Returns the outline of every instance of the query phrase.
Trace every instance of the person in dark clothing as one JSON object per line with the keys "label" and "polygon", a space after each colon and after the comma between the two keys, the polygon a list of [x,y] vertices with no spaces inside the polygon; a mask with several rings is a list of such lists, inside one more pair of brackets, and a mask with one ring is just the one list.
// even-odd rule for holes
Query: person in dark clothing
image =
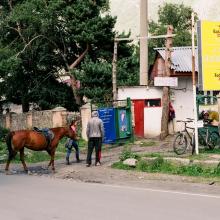
{"label": "person in dark clothing", "polygon": [[[73,146],[75,149],[75,154],[77,163],[78,162],[80,162],[79,155],[79,147],[76,141],[70,138],[68,138],[66,143],[65,146],[67,150],[66,159],[66,164],[68,165],[70,164],[69,157],[70,159],[70,154],[71,154]],[[74,132],[76,131],[77,123],[76,119],[75,121],[74,119],[71,124],[71,127]]]}
{"label": "person in dark clothing", "polygon": [[94,147],[95,149],[96,154],[95,157],[95,164],[96,166],[100,166],[101,164],[100,160],[101,158],[101,151],[102,143],[104,136],[104,130],[103,121],[98,117],[98,113],[97,111],[93,111],[92,113],[92,117],[89,121],[87,125],[87,129],[86,132],[88,139],[88,144],[87,163],[87,167],[91,166],[92,160],[92,154]]}
{"label": "person in dark clothing", "polygon": [[75,154],[77,163],[78,162],[80,162],[79,155],[79,148],[77,142],[73,140],[70,138],[68,138],[66,143],[65,146],[67,150],[66,157],[66,164],[68,165],[70,164],[70,160],[69,160],[71,152],[72,152],[72,149],[74,146],[75,150]]}

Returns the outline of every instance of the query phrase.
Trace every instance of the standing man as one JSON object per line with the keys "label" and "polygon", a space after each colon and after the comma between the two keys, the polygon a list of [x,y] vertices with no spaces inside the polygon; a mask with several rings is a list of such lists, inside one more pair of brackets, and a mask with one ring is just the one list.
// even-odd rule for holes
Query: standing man
{"label": "standing man", "polygon": [[104,138],[104,132],[103,121],[98,117],[98,113],[97,111],[93,111],[92,114],[92,118],[88,121],[86,133],[88,138],[88,144],[87,163],[87,167],[91,166],[92,160],[92,153],[95,146],[96,157],[95,162],[96,167],[101,165],[100,160],[101,156],[101,152],[102,142]]}

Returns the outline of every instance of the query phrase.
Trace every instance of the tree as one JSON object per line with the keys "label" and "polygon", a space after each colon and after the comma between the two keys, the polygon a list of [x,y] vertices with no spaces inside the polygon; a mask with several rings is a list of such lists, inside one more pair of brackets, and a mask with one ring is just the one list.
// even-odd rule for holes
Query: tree
{"label": "tree", "polygon": [[[173,40],[173,46],[187,46],[191,45],[191,14],[194,10],[190,7],[180,4],[165,3],[161,6],[159,6],[158,15],[158,22],[152,21],[149,22],[149,32],[153,35],[162,35],[166,34],[167,27],[168,25],[172,25],[174,29],[174,34],[177,34],[176,35]],[[164,47],[165,43],[164,44],[164,39],[154,39],[149,41],[149,59],[150,63],[153,63],[155,51],[154,52],[153,48],[158,47]],[[198,18],[196,14],[195,19],[196,21]]]}
{"label": "tree", "polygon": [[[86,1],[82,0],[48,0],[44,1],[40,0],[19,0],[17,1],[5,0],[0,2],[0,48],[2,53],[0,55],[0,87],[4,89],[0,95],[5,96],[8,100],[18,104],[22,104],[24,112],[28,111],[30,101],[37,104],[43,109],[50,108],[62,103],[66,108],[68,100],[72,102],[69,93],[70,91],[68,87],[61,83],[57,83],[56,78],[59,71],[64,69],[67,74],[72,77],[73,81],[77,79],[75,73],[80,72],[82,74],[85,68],[93,73],[93,69],[88,67],[93,62],[101,65],[98,68],[102,69],[105,63],[107,66],[108,74],[111,73],[110,65],[112,61],[113,39],[115,34],[113,30],[116,18],[111,17],[108,13],[108,0],[90,0]],[[108,80],[103,80],[108,87],[108,91],[111,87]],[[83,80],[83,74],[78,78]],[[87,59],[82,63],[86,55]],[[75,102],[72,103],[76,108]],[[57,97],[61,98],[62,102]]]}
{"label": "tree", "polygon": [[[111,67],[113,47],[113,42],[115,34],[113,30],[116,19],[108,14],[108,0],[48,0],[44,1],[40,0],[19,0],[17,1],[5,0],[0,2],[0,47],[2,51],[0,62],[0,76],[2,80],[0,83],[0,87],[4,87],[4,91],[0,96],[4,95],[8,100],[18,104],[22,104],[24,112],[28,110],[30,101],[38,104],[42,109],[51,108],[57,105],[62,105],[69,108],[68,100],[72,102],[73,98],[70,98],[69,92],[69,88],[63,84],[56,81],[57,73],[62,70],[72,79],[72,88],[74,93],[75,101],[71,104],[76,108],[80,102],[82,95],[88,95],[90,99],[95,97],[99,94],[111,94]],[[119,65],[119,72],[126,77],[118,77],[122,79],[124,84],[127,79],[131,83],[135,82],[137,64],[136,59],[131,58],[134,52],[131,46],[124,43],[120,47],[122,58]],[[98,87],[102,89],[102,92],[97,92],[97,86],[87,83],[90,78],[97,75],[101,75],[101,70],[104,73],[102,83],[98,83]],[[81,80],[81,90],[77,91],[75,86],[77,78]],[[120,66],[127,69],[121,70]],[[81,95],[79,100],[77,95]],[[93,64],[96,68],[94,71]]]}
{"label": "tree", "polygon": [[[94,101],[99,102],[112,101],[112,67],[113,45],[113,40],[111,43],[112,49],[111,47],[109,59],[94,59],[88,56],[87,57],[82,64],[81,69],[75,71],[76,78],[80,80],[81,84],[81,90],[80,88],[79,93],[82,97],[83,95]],[[125,42],[123,41],[119,43],[118,50],[117,75],[117,86],[127,86],[138,85],[139,80],[138,76],[139,72],[138,73],[139,67],[139,60],[137,54],[137,50],[136,46],[127,43],[131,42]],[[127,34],[123,33],[119,37],[126,38],[130,36],[130,33]]]}

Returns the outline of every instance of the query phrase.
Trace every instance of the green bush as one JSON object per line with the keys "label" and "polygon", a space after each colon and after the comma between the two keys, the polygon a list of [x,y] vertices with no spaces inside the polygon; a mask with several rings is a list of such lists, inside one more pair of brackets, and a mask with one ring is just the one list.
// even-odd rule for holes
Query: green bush
{"label": "green bush", "polygon": [[129,158],[133,158],[138,160],[139,158],[140,160],[140,156],[134,153],[129,150],[124,150],[126,151],[123,151],[119,158],[121,162],[122,161],[123,161]]}
{"label": "green bush", "polygon": [[5,141],[5,138],[9,131],[9,129],[5,128],[4,128],[0,126],[0,141]]}

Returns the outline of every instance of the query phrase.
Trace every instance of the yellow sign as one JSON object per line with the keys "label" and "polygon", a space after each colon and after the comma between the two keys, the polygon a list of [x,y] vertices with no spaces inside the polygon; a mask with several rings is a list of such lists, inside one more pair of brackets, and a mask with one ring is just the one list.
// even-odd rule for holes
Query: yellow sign
{"label": "yellow sign", "polygon": [[199,68],[199,74],[203,73],[202,74],[202,86],[203,90],[207,91],[208,90],[220,90],[220,22],[202,21],[201,20],[200,27],[200,35],[198,40],[199,46],[199,53],[200,57]]}

